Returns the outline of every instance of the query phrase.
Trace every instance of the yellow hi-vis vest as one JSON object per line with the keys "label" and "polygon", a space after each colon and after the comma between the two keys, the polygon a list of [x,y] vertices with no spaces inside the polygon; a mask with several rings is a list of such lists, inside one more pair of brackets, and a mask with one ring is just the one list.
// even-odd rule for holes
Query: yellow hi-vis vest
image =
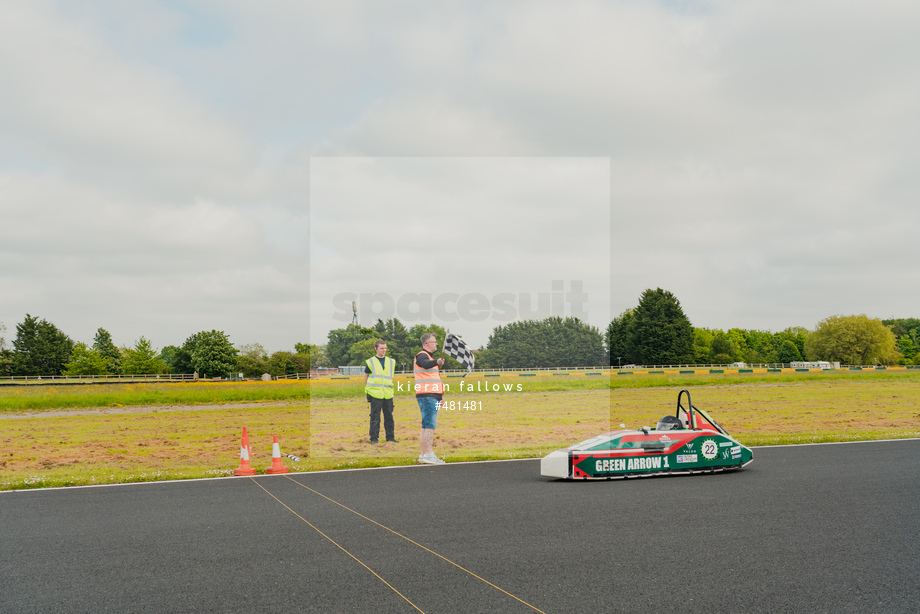
{"label": "yellow hi-vis vest", "polygon": [[433,359],[432,355],[423,350],[416,355],[416,360],[412,362],[414,365],[415,391],[416,395],[427,394],[443,394],[443,385],[439,376],[439,369],[437,365],[431,368],[425,369],[421,368],[417,362],[417,357],[424,353],[428,358]]}
{"label": "yellow hi-vis vest", "polygon": [[389,357],[384,357],[385,365],[382,369],[380,363],[376,355],[365,362],[371,371],[366,382],[365,392],[372,397],[380,399],[392,399],[394,396],[393,379],[395,370],[395,360]]}

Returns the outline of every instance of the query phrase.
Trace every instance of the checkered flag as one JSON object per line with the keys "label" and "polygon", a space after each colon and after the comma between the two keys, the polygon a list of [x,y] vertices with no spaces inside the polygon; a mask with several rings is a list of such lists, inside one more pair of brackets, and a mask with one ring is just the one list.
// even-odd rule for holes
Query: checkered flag
{"label": "checkered flag", "polygon": [[468,369],[466,375],[470,374],[474,368],[475,359],[473,354],[462,339],[453,333],[447,333],[443,349],[444,353],[460,362],[464,367]]}

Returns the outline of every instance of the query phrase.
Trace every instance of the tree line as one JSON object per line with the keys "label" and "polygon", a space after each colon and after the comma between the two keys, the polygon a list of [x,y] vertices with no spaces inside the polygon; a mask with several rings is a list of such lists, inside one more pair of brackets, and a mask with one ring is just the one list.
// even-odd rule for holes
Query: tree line
{"label": "tree line", "polygon": [[[637,305],[610,321],[605,334],[574,317],[514,322],[494,328],[486,345],[475,350],[476,369],[576,367],[638,365],[758,363],[788,363],[800,360],[824,360],[850,364],[920,364],[920,318],[877,320],[864,315],[833,315],[821,321],[813,331],[797,326],[777,332],[733,328],[726,331],[693,327],[674,294],[660,288],[643,292]],[[353,324],[329,331],[326,345],[294,343],[294,351],[280,351],[269,354],[257,343],[235,347],[223,331],[202,331],[188,337],[181,346],[168,345],[158,351],[143,335],[131,347],[116,347],[108,331],[99,327],[92,344],[76,343],[49,321],[26,314],[25,320],[16,326],[16,337],[8,344],[6,327],[0,322],[0,376],[198,373],[201,378],[224,377],[239,373],[254,379],[266,373],[276,376],[309,372],[312,368],[362,364],[374,354],[374,340],[383,339],[399,370],[410,370],[415,355],[421,350],[420,337],[427,332],[435,333],[441,345],[447,331],[437,324],[418,324],[408,328],[395,317],[366,328]],[[445,370],[463,368],[453,359],[446,356]]]}
{"label": "tree line", "polygon": [[646,290],[640,297],[638,306],[625,312],[611,322],[607,330],[607,345],[612,365],[726,364],[734,362],[759,363],[787,363],[803,360],[806,353],[805,346],[808,330],[800,327],[792,327],[778,333],[739,329],[723,330],[693,327],[673,293],[660,289]]}
{"label": "tree line", "polygon": [[881,320],[862,315],[835,315],[821,320],[813,331],[800,327],[790,327],[778,333],[734,328],[727,331],[693,327],[673,293],[660,289],[644,291],[637,306],[626,311],[612,321],[607,329],[606,341],[611,365],[726,364],[734,362],[759,363],[788,363],[801,360],[816,361],[820,360],[856,365],[872,365],[920,364],[918,337],[920,333],[920,320],[914,318]]}
{"label": "tree line", "polygon": [[[575,318],[550,317],[539,321],[531,320],[515,322],[495,327],[485,347],[474,348],[476,369],[507,368],[585,367],[607,365],[603,336],[598,329]],[[435,324],[418,324],[408,329],[397,317],[386,321],[378,320],[374,327],[366,328],[354,324],[328,332],[328,343],[322,349],[321,363],[313,363],[319,366],[335,366],[361,365],[374,354],[373,345],[377,338],[386,340],[388,355],[396,361],[398,370],[411,370],[414,358],[421,349],[420,337],[426,333],[435,333],[439,344],[443,345],[447,330]],[[444,355],[445,361],[444,369],[462,369],[461,365],[452,358]]]}
{"label": "tree line", "polygon": [[167,346],[157,352],[150,341],[142,336],[130,347],[116,347],[109,332],[102,328],[98,329],[92,345],[74,341],[54,325],[46,320],[26,314],[25,320],[16,326],[16,336],[8,349],[4,335],[7,329],[0,323],[0,376],[95,375],[197,373],[202,377],[227,377],[238,368],[238,351],[230,342],[226,334],[217,330],[199,332],[191,336],[180,346]]}

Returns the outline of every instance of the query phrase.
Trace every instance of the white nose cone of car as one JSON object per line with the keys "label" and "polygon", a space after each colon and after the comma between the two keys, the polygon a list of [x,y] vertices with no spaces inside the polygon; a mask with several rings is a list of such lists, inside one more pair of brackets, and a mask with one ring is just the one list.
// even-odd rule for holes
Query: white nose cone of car
{"label": "white nose cone of car", "polygon": [[564,478],[569,478],[569,454],[564,450],[556,450],[541,459],[541,475],[549,477]]}

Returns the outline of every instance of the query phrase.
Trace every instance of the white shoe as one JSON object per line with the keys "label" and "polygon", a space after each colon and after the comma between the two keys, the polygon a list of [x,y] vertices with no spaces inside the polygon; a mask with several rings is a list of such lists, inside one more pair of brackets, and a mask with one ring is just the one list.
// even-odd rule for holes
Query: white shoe
{"label": "white shoe", "polygon": [[428,453],[420,456],[418,461],[422,463],[433,464],[445,464],[445,461],[435,456],[434,453]]}

